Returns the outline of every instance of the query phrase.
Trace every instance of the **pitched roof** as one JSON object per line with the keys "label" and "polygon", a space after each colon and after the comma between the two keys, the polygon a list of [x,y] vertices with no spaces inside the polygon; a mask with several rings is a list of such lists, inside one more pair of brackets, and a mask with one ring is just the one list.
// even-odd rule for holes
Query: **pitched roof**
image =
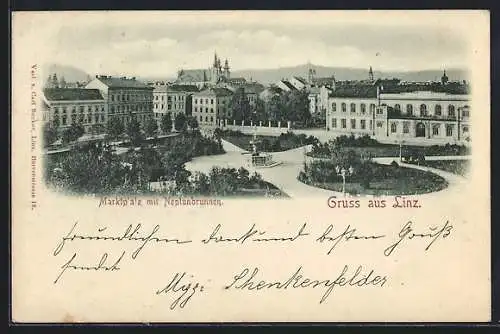
{"label": "pitched roof", "polygon": [[329,85],[336,81],[334,76],[330,76],[332,77],[325,77],[317,78],[313,78],[312,81],[315,85]]}
{"label": "pitched roof", "polygon": [[293,78],[305,85],[307,85],[307,81],[303,78],[302,77],[294,76]]}
{"label": "pitched roof", "polygon": [[262,84],[254,83],[247,83],[241,86],[241,88],[243,88],[245,92],[246,93],[250,93],[259,94],[265,89],[263,85]]}
{"label": "pitched roof", "polygon": [[297,90],[295,86],[294,86],[289,82],[285,80],[281,80],[283,81],[281,82],[291,90]]}
{"label": "pitched roof", "polygon": [[179,82],[202,82],[211,80],[211,76],[210,71],[203,69],[189,69],[187,70],[183,70],[179,71],[178,77],[177,80]]}
{"label": "pitched roof", "polygon": [[233,94],[234,93],[230,90],[226,88],[209,88],[197,93],[194,94],[199,95],[197,94],[205,96],[207,95],[218,96],[229,96]]}
{"label": "pitched roof", "polygon": [[234,78],[225,79],[229,82],[246,82],[246,79],[243,77],[232,77]]}
{"label": "pitched roof", "polygon": [[429,84],[409,84],[393,86],[381,86],[381,93],[404,93],[425,91],[437,93],[444,93],[456,95],[466,95],[470,93],[468,85],[458,84],[449,84],[443,85],[440,83],[433,83]]}
{"label": "pitched roof", "polygon": [[97,76],[97,79],[101,81],[103,83],[110,88],[130,88],[147,89],[151,89],[153,88],[149,86],[144,83],[137,80],[133,77],[131,78],[123,77],[101,76]]}
{"label": "pitched roof", "polygon": [[198,92],[199,90],[197,86],[193,85],[166,85],[162,86],[158,86],[154,88],[154,92]]}
{"label": "pitched roof", "polygon": [[45,98],[49,101],[63,101],[86,100],[104,100],[99,90],[97,89],[73,88],[45,88],[43,91]]}
{"label": "pitched roof", "polygon": [[328,95],[332,97],[349,98],[377,98],[377,87],[370,85],[353,85],[351,86],[342,86],[334,90],[334,91]]}

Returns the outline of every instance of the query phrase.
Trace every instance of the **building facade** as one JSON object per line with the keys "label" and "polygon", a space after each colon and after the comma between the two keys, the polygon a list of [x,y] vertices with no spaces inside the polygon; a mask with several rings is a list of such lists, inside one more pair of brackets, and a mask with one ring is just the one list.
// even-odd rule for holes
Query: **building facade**
{"label": "building facade", "polygon": [[159,122],[163,116],[170,113],[172,120],[174,120],[176,116],[180,114],[191,115],[192,107],[192,95],[198,91],[197,86],[181,85],[163,85],[159,86],[156,86],[153,91],[153,106],[154,118]]}
{"label": "building facade", "polygon": [[464,143],[470,141],[470,96],[466,94],[453,94],[440,91],[409,91],[408,87],[398,92],[382,92],[378,86],[371,85],[337,89],[329,94],[326,121],[326,129],[340,134],[367,135],[373,136],[377,139],[386,139],[392,142],[401,142],[405,141],[419,143]]}
{"label": "building facade", "polygon": [[134,78],[105,76],[99,75],[96,78],[87,84],[86,88],[94,89],[98,89],[101,93],[108,106],[107,115],[107,120],[113,117],[117,117],[126,125],[132,118],[136,118],[140,122],[144,122],[153,116],[153,88],[139,81]]}
{"label": "building facade", "polygon": [[200,127],[203,128],[214,128],[220,125],[223,120],[231,119],[232,115],[230,105],[233,94],[231,90],[224,88],[210,88],[193,94],[192,99],[192,116],[197,120]]}
{"label": "building facade", "polygon": [[86,133],[100,134],[104,132],[107,120],[107,105],[105,100],[100,91],[96,89],[70,88],[47,88],[43,90],[43,121],[48,123],[53,127],[61,131],[69,127],[73,124],[79,124],[83,126]]}
{"label": "building facade", "polygon": [[470,110],[469,103],[470,99],[469,95],[451,94],[440,92],[418,91],[420,92],[398,93],[381,93],[379,97],[381,104],[388,106],[390,111],[388,115],[388,137],[433,139],[447,141],[470,141],[470,135],[469,126]]}

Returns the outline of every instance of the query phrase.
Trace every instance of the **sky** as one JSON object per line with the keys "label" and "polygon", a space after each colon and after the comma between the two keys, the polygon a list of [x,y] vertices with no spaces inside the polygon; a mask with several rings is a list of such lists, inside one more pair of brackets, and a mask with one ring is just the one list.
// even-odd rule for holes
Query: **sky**
{"label": "sky", "polygon": [[41,13],[33,19],[32,29],[43,36],[45,43],[45,57],[52,63],[75,66],[91,74],[97,74],[174,77],[179,69],[208,68],[212,64],[215,51],[223,59],[228,59],[232,70],[260,69],[293,66],[308,63],[326,66],[364,68],[370,66],[379,71],[407,71],[449,68],[466,68],[470,49],[464,23],[468,18],[461,11],[406,12],[346,11],[230,12],[82,12]]}

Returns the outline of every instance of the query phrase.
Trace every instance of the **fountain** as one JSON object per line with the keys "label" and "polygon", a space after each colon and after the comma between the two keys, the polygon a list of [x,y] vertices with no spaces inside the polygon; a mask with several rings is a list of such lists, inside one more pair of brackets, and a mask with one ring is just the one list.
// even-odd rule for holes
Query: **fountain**
{"label": "fountain", "polygon": [[257,137],[257,128],[255,127],[253,138],[250,142],[252,146],[252,151],[250,156],[249,163],[251,166],[256,168],[261,167],[272,167],[276,166],[280,164],[280,162],[277,162],[272,159],[273,158],[271,154],[259,151],[258,146],[261,142]]}

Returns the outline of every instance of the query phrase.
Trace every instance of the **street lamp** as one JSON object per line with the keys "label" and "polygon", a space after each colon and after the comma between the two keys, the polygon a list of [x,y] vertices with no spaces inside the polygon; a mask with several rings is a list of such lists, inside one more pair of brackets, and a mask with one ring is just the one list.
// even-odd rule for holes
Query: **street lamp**
{"label": "street lamp", "polygon": [[398,143],[399,143],[399,161],[402,162],[402,147],[405,142],[405,141],[400,139],[395,142]]}
{"label": "street lamp", "polygon": [[342,166],[341,170],[339,166],[336,166],[336,172],[338,176],[342,176],[343,183],[342,190],[343,196],[346,197],[346,188],[345,190],[346,182],[346,172],[347,172],[345,168],[343,167]]}

